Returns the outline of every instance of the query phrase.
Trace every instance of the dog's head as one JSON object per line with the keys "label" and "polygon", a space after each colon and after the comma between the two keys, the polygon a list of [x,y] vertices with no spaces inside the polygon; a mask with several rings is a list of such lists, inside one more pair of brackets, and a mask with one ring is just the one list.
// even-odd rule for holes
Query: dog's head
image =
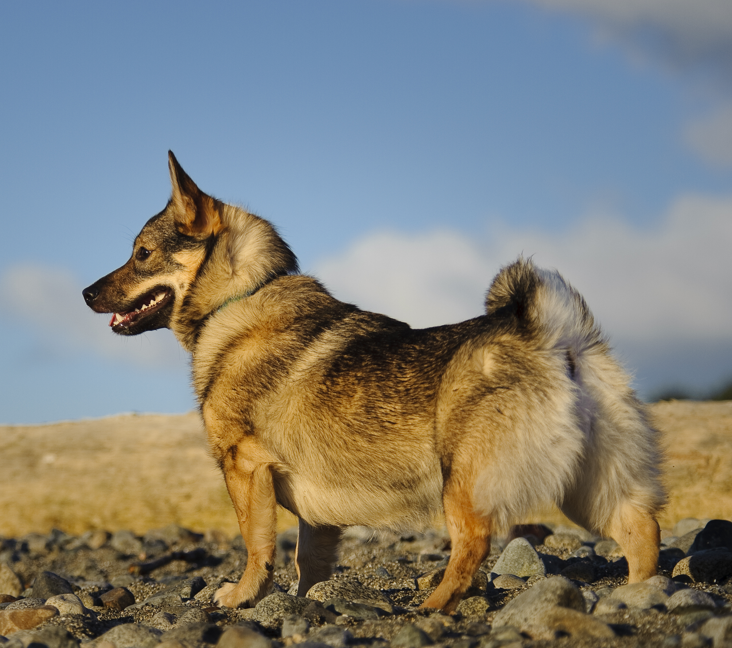
{"label": "dog's head", "polygon": [[135,239],[130,259],[122,266],[83,290],[84,301],[96,312],[113,314],[110,325],[114,332],[123,335],[133,335],[160,328],[172,328],[182,342],[208,315],[230,299],[250,293],[275,276],[297,271],[297,259],[269,223],[239,208],[224,204],[201,191],[180,166],[173,153],[169,151],[169,167],[172,186],[172,196],[165,209],[148,221]]}

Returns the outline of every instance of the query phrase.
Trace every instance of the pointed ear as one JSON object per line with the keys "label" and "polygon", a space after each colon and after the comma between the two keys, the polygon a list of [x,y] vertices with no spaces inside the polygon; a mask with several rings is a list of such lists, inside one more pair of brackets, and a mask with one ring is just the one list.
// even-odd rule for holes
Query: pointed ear
{"label": "pointed ear", "polygon": [[204,239],[216,234],[223,228],[215,200],[200,190],[179,164],[173,153],[169,151],[169,166],[172,188],[171,202],[174,209],[174,216],[177,229],[181,234],[198,239]]}

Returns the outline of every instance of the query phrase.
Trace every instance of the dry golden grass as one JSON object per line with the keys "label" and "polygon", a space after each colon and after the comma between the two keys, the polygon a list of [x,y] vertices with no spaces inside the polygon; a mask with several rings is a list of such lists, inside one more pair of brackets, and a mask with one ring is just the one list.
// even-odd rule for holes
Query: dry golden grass
{"label": "dry golden grass", "polygon": [[209,455],[204,432],[197,414],[175,415],[128,415],[39,426],[0,427],[0,535],[13,536],[33,531],[44,532],[55,526],[73,534],[94,528],[113,530],[125,528],[139,532],[173,523],[195,529],[218,528],[232,535],[238,531],[233,510],[220,473]]}
{"label": "dry golden grass", "polygon": [[[130,529],[139,532],[173,523],[199,530],[216,527],[233,536],[237,531],[236,519],[219,471],[208,454],[204,432],[197,415],[127,415],[38,426],[0,426],[0,536],[18,536],[32,531],[45,532],[55,527],[77,534],[91,528]],[[651,409],[659,428],[663,431],[668,458],[667,479],[671,501],[660,522],[667,527],[683,517],[721,517],[732,519],[732,402],[703,403],[673,402],[656,404]],[[282,510],[279,521],[280,529],[295,524],[295,518]],[[548,512],[543,520],[560,522],[560,514]]]}

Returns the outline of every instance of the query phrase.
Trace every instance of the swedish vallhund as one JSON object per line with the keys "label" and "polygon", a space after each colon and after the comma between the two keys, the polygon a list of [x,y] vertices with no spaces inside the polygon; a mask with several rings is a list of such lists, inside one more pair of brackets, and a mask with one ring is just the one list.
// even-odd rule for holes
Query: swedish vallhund
{"label": "swedish vallhund", "polygon": [[420,330],[335,299],[315,278],[299,274],[297,258],[268,221],[202,193],[169,152],[172,196],[165,208],[143,225],[127,262],[83,291],[85,302],[96,312],[113,314],[109,325],[116,334],[133,335],[167,326],[191,355],[193,381],[211,450],[222,471],[249,555],[240,583],[226,583],[215,593],[215,602],[227,607],[252,606],[267,594],[273,582],[277,503],[300,518],[296,557],[299,597],[332,574],[342,529],[350,525],[400,529],[426,523],[442,510],[453,549],[443,579],[422,606],[453,612],[489,550],[491,536],[552,501],[576,524],[616,539],[627,558],[630,583],[656,574],[659,542],[656,516],[665,503],[657,434],[582,297],[558,273],[537,268],[523,257],[501,270],[486,293],[485,314],[465,322]]}

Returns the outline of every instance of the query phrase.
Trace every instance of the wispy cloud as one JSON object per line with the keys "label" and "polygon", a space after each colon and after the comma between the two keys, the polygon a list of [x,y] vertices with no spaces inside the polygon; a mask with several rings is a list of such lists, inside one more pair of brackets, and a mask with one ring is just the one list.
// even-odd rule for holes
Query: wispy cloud
{"label": "wispy cloud", "polygon": [[[732,102],[724,106],[714,111],[710,114],[694,121],[687,127],[685,138],[690,147],[701,157],[711,164],[718,166],[732,166]],[[732,13],[732,4],[729,9]]]}
{"label": "wispy cloud", "polygon": [[548,9],[565,11],[586,16],[594,21],[595,26],[605,35],[616,39],[635,50],[639,50],[679,69],[707,71],[719,74],[719,80],[729,84],[729,72],[732,67],[732,14],[728,0],[612,0],[527,0],[534,4]]}
{"label": "wispy cloud", "polygon": [[91,352],[103,357],[138,365],[153,367],[180,367],[186,355],[169,332],[146,334],[132,338],[123,338],[113,334],[107,326],[108,316],[95,315],[84,304],[81,294],[82,286],[70,272],[63,268],[42,266],[34,264],[21,264],[7,268],[0,276],[0,301],[4,304],[5,317],[11,317],[32,329],[40,343],[56,355],[81,352]]}

